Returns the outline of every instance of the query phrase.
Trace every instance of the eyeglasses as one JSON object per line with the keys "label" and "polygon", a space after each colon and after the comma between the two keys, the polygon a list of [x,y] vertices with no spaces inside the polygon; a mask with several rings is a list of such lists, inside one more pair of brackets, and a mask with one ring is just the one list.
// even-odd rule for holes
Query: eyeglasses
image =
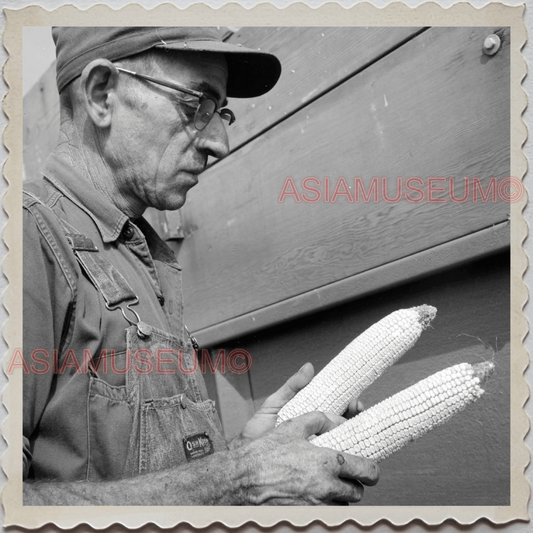
{"label": "eyeglasses", "polygon": [[[123,72],[142,79],[197,97],[199,101],[195,112],[194,121],[195,128],[199,131],[203,130],[210,122],[215,113],[218,113],[222,119],[228,122],[228,125],[232,125],[236,119],[234,113],[228,108],[217,110],[217,101],[201,92],[190,89],[174,82],[160,80],[147,75],[140,74],[120,67],[116,67],[119,72]],[[184,104],[190,104],[189,102],[183,101]]]}

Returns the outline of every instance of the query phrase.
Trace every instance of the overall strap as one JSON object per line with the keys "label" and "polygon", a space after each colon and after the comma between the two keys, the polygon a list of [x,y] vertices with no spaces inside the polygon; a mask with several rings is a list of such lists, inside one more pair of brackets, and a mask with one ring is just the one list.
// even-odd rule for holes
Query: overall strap
{"label": "overall strap", "polygon": [[[138,303],[139,299],[129,284],[119,271],[101,254],[90,238],[80,233],[76,228],[60,217],[47,205],[31,193],[26,193],[33,201],[42,205],[51,211],[60,223],[68,243],[80,265],[94,286],[102,295],[106,303],[106,307],[110,310],[120,309],[125,319],[132,325],[136,325],[138,335],[142,338],[150,336],[152,329],[149,325],[143,322],[135,310],[129,307]],[[195,337],[191,335],[187,327],[185,326],[186,332],[190,339],[194,349],[199,351],[199,347]],[[134,321],[127,315],[125,308],[136,317]],[[123,307],[124,302],[129,302]]]}
{"label": "overall strap", "polygon": [[100,254],[98,248],[93,244],[92,240],[81,234],[69,223],[58,217],[67,239],[78,261],[93,284],[97,288],[104,298],[108,308],[115,308],[124,301],[137,301],[138,299],[132,288],[116,268]]}
{"label": "overall strap", "polygon": [[[139,302],[138,297],[124,277],[109,261],[105,259],[91,240],[78,232],[78,230],[64,220],[58,217],[67,239],[79,263],[95,287],[102,295],[106,303],[106,307],[110,310],[120,309],[125,319],[132,325],[136,326],[139,337],[145,337],[150,336],[152,328],[141,320],[140,316],[131,306]],[[134,319],[126,314],[126,309],[133,315]],[[124,302],[129,302],[123,307]]]}
{"label": "overall strap", "polygon": [[[37,197],[30,193],[26,193],[34,203],[38,203],[52,212],[54,216],[59,222],[66,238],[78,262],[94,286],[104,298],[108,310],[120,309],[125,319],[132,325],[136,325],[139,336],[145,337],[150,335],[150,327],[143,323],[135,310],[129,307],[138,303],[138,297],[124,277],[99,251],[90,238],[82,234],[74,227],[55,213],[52,208]],[[126,308],[135,318],[130,318],[126,313]],[[126,303],[125,308],[122,304]]]}

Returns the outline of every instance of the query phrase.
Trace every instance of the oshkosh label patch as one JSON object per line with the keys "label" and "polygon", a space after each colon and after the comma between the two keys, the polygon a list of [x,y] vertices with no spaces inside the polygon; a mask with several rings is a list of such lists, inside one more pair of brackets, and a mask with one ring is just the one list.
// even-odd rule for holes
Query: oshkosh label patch
{"label": "oshkosh label patch", "polygon": [[213,445],[208,434],[204,432],[196,434],[183,438],[183,443],[186,456],[188,461],[200,458],[213,453],[214,451]]}

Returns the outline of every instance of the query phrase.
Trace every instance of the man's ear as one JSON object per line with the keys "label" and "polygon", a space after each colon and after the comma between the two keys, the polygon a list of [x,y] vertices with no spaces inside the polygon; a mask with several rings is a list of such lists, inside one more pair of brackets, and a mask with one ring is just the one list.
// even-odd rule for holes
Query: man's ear
{"label": "man's ear", "polygon": [[116,88],[119,74],[114,65],[108,59],[96,59],[89,63],[84,69],[81,75],[81,89],[83,96],[87,113],[97,127],[102,128],[110,127],[115,99]]}

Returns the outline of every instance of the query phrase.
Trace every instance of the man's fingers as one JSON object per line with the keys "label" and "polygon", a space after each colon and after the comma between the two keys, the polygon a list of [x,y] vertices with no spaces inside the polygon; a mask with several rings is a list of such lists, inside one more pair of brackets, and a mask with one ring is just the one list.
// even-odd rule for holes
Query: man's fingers
{"label": "man's fingers", "polygon": [[312,363],[306,363],[300,370],[288,379],[286,383],[266,399],[261,408],[261,410],[275,410],[276,412],[282,407],[310,382],[314,375],[314,369]]}
{"label": "man's fingers", "polygon": [[339,425],[338,421],[330,419],[326,414],[315,411],[284,421],[278,426],[277,430],[287,432],[295,436],[306,439],[313,435],[319,435],[331,430]]}
{"label": "man's fingers", "polygon": [[355,480],[351,481],[339,479],[334,489],[335,495],[332,505],[344,505],[361,501],[364,495],[364,488],[362,484]]}
{"label": "man's fingers", "polygon": [[364,406],[362,402],[360,400],[356,399],[352,399],[352,400],[349,404],[344,415],[347,418],[351,418],[359,414],[364,411]]}
{"label": "man's fingers", "polygon": [[365,485],[372,486],[378,482],[380,475],[379,466],[373,461],[359,456],[355,456],[350,454],[332,451],[337,455],[336,459],[339,466],[339,477],[356,480]]}
{"label": "man's fingers", "polygon": [[[325,416],[335,425],[332,427],[336,427],[342,424],[347,421],[343,416],[337,415],[334,413],[328,412],[324,412]],[[329,428],[328,430],[325,431],[329,431]],[[321,432],[324,433],[324,431]]]}

